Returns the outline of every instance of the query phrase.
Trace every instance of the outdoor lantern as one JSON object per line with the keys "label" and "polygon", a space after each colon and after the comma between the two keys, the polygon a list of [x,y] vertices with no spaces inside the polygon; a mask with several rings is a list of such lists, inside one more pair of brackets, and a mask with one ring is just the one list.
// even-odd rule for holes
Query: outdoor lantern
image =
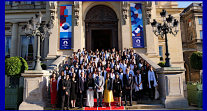
{"label": "outdoor lantern", "polygon": [[54,25],[49,21],[47,25],[49,35],[50,34],[52,34],[52,29]]}
{"label": "outdoor lantern", "polygon": [[36,14],[37,22],[40,23],[41,23],[43,15],[42,15],[40,11],[39,10],[39,14]]}
{"label": "outdoor lantern", "polygon": [[167,13],[165,9],[163,9],[161,13],[160,11],[161,18],[162,16],[162,21],[165,22],[166,21]]}
{"label": "outdoor lantern", "polygon": [[32,30],[36,30],[36,25],[37,21],[36,21],[35,17],[32,17],[31,21],[32,29]]}
{"label": "outdoor lantern", "polygon": [[173,28],[174,26],[174,31],[177,32],[179,31],[179,26],[178,22],[179,24],[178,20],[174,19]]}
{"label": "outdoor lantern", "polygon": [[173,15],[172,17],[170,13],[168,16],[170,17],[166,18],[166,20],[168,24],[169,27],[173,27],[173,19],[174,21]]}
{"label": "outdoor lantern", "polygon": [[153,31],[154,33],[157,29],[156,30],[157,26],[157,22],[154,18],[153,21],[151,24],[151,26],[153,27]]}
{"label": "outdoor lantern", "polygon": [[29,24],[29,21],[27,25],[25,25],[25,32],[26,34],[30,34],[31,32],[31,24]]}

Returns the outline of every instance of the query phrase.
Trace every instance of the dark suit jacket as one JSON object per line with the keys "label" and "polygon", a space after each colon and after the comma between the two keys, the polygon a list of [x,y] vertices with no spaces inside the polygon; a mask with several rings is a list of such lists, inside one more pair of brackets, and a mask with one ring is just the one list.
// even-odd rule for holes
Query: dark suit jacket
{"label": "dark suit jacket", "polygon": [[63,90],[63,93],[68,92],[68,95],[70,95],[71,81],[72,80],[65,80],[67,79],[63,80],[62,87],[65,87],[65,90]]}
{"label": "dark suit jacket", "polygon": [[93,87],[93,91],[94,89],[94,79],[92,78],[90,82],[88,77],[87,79],[86,82],[86,88],[88,91],[89,87]]}
{"label": "dark suit jacket", "polygon": [[[114,79],[110,78],[107,83],[107,89],[109,90],[113,90],[113,80]],[[105,89],[106,87],[106,83],[104,87]]]}
{"label": "dark suit jacket", "polygon": [[80,92],[81,90],[83,92],[85,88],[84,87],[85,79],[83,83],[82,77],[81,76],[79,79],[79,85],[78,83],[79,88],[78,86]]}
{"label": "dark suit jacket", "polygon": [[118,79],[118,81],[114,80],[113,84],[113,88],[115,88],[112,90],[121,91],[122,91],[122,83],[121,79]]}
{"label": "dark suit jacket", "polygon": [[133,82],[133,78],[131,74],[129,74],[129,79],[127,81],[127,75],[125,74],[123,75],[123,79],[124,89],[126,87],[130,87],[130,90],[132,90]]}

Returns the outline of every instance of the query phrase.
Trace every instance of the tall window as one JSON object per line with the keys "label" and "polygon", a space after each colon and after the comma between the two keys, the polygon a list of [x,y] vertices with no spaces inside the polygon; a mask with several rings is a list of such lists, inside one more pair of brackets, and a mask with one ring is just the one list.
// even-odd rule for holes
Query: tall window
{"label": "tall window", "polygon": [[199,24],[203,24],[203,20],[202,17],[199,17],[198,20],[199,20]]}
{"label": "tall window", "polygon": [[203,39],[203,32],[204,31],[200,30],[200,39]]}
{"label": "tall window", "polygon": [[22,36],[21,47],[21,57],[22,57],[26,60],[33,60],[34,56],[34,52],[33,50],[34,46],[33,48],[34,41],[34,37],[31,37],[30,39],[26,36]]}
{"label": "tall window", "polygon": [[160,59],[162,62],[163,58],[163,46],[159,46],[159,56],[161,56]]}
{"label": "tall window", "polygon": [[190,33],[190,40],[193,40],[193,33]]}
{"label": "tall window", "polygon": [[189,27],[191,27],[191,19],[187,22],[189,23]]}
{"label": "tall window", "polygon": [[10,53],[11,45],[11,37],[5,37],[5,55],[6,57],[10,57]]}

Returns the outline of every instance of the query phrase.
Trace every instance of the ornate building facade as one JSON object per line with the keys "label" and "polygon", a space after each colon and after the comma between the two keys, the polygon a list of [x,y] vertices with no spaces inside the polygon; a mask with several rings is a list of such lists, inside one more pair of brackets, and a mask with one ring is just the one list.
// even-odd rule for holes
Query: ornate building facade
{"label": "ornate building facade", "polygon": [[[80,49],[86,48],[87,51],[91,50],[100,49],[116,48],[116,50],[127,48],[133,48],[137,54],[143,55],[142,57],[155,68],[159,62],[165,61],[165,40],[160,37],[155,36],[152,29],[151,22],[155,19],[161,23],[162,19],[160,13],[164,9],[176,19],[180,20],[180,14],[184,8],[178,8],[177,2],[167,2],[135,1],[131,2],[127,1],[113,2],[76,1],[51,1],[45,2],[39,1],[35,2],[15,1],[6,1],[5,8],[5,55],[9,57],[16,56],[20,56],[26,59],[31,70],[34,66],[34,60],[36,55],[37,39],[36,37],[27,38],[24,31],[24,27],[31,18],[40,11],[43,15],[43,24],[48,22],[52,16],[54,25],[52,34],[42,42],[41,40],[41,61],[50,67],[52,63],[55,64],[54,61],[61,59],[62,55],[67,55],[68,57],[72,57],[72,53]],[[176,36],[168,34],[168,46],[172,65],[175,70],[179,70],[178,72],[169,72],[179,74],[175,77],[171,75],[164,77],[162,72],[160,75],[160,84],[167,84],[167,83],[163,83],[168,76],[168,82],[167,86],[161,86],[160,90],[166,90],[164,87],[171,88],[171,93],[169,90],[165,95],[166,91],[162,91],[161,97],[163,97],[163,103],[168,107],[176,106],[177,102],[175,102],[169,106],[167,105],[170,100],[164,101],[167,96],[183,98],[187,98],[186,92],[185,75],[182,46],[181,31],[179,31]],[[61,37],[64,37],[59,33],[63,32],[61,28],[71,28],[67,34],[70,35],[68,42],[61,42]],[[70,44],[70,48],[62,49],[61,46],[68,43]],[[69,26],[61,23],[68,20],[72,20]],[[66,8],[67,5],[71,5],[71,9]],[[173,81],[177,84],[172,83],[174,82],[169,83],[169,79]],[[44,83],[48,79],[43,79]],[[172,70],[169,68],[167,73]],[[53,68],[54,70],[58,70],[57,68]],[[69,63],[70,65],[70,59],[68,59]],[[24,97],[27,98],[28,94]],[[64,9],[64,12],[60,11]],[[168,86],[171,83],[171,87]],[[178,95],[180,96],[173,96]]]}
{"label": "ornate building facade", "polygon": [[181,15],[180,20],[181,24],[181,33],[183,49],[183,56],[185,63],[184,65],[186,69],[186,81],[200,81],[200,70],[195,70],[190,67],[190,57],[193,52],[203,52],[203,14],[203,8],[202,3],[193,3],[186,8],[183,11],[180,15]]}

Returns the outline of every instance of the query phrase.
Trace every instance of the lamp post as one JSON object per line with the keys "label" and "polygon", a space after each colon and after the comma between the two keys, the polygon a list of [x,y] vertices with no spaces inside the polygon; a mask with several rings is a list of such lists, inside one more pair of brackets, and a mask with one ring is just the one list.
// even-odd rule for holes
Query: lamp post
{"label": "lamp post", "polygon": [[153,21],[151,24],[153,28],[153,31],[156,36],[161,36],[163,39],[164,34],[165,35],[166,51],[165,55],[166,55],[165,61],[166,59],[165,67],[171,67],[170,59],[169,56],[170,54],[168,50],[168,43],[167,34],[169,33],[175,35],[173,36],[177,35],[178,30],[179,32],[179,27],[178,20],[174,19],[173,16],[172,17],[170,13],[167,18],[167,13],[165,9],[164,8],[160,14],[162,18],[162,23],[158,23],[154,18]]}
{"label": "lamp post", "polygon": [[37,55],[36,57],[35,68],[33,69],[41,71],[42,70],[41,65],[41,64],[40,57],[41,59],[40,52],[40,38],[43,42],[44,38],[48,38],[51,33],[52,35],[52,29],[54,25],[53,24],[51,19],[48,23],[49,24],[43,25],[42,22],[42,18],[43,16],[40,11],[39,14],[36,14],[35,17],[32,17],[27,24],[26,26],[25,24],[25,34],[28,35],[26,36],[30,38],[32,36],[37,37]]}

